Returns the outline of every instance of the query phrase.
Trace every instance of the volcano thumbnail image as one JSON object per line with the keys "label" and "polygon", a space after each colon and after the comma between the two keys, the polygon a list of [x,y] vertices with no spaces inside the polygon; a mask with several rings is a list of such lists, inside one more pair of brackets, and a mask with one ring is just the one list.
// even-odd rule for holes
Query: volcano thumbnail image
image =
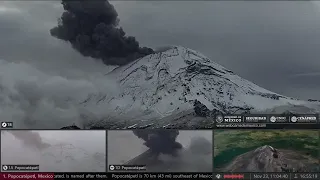
{"label": "volcano thumbnail image", "polygon": [[[27,130],[3,130],[1,133],[1,159],[2,171],[11,172],[23,171],[26,172],[92,172],[106,172],[106,132],[101,130],[85,130],[81,131],[73,130],[39,130],[35,131]],[[35,165],[39,168],[31,169],[20,169],[24,165],[30,167],[30,165]],[[11,165],[18,165],[16,166],[9,166]],[[3,168],[5,167],[12,167],[10,168]]]}
{"label": "volcano thumbnail image", "polygon": [[214,130],[214,160],[213,164],[215,172],[319,172],[320,168],[319,163],[319,131],[315,130]]}
{"label": "volcano thumbnail image", "polygon": [[[110,166],[117,165],[121,165],[121,167],[126,167],[126,165],[135,166],[145,166],[145,169],[119,169],[119,171],[127,171],[134,172],[138,171],[147,172],[212,172],[212,160],[213,156],[212,151],[213,144],[212,143],[212,138],[213,134],[212,130],[172,130],[150,129],[139,129],[134,132],[130,130],[112,130],[108,131],[107,139],[108,144],[107,146],[109,171],[111,171]],[[170,140],[169,136],[174,137]]]}

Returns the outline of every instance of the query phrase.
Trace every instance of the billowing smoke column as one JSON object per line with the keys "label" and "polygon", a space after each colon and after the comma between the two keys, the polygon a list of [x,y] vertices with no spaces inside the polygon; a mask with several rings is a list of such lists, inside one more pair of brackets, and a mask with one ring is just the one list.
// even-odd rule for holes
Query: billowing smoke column
{"label": "billowing smoke column", "polygon": [[83,0],[79,1],[71,0],[62,0],[62,4],[65,11],[62,15],[58,22],[58,26],[50,30],[51,35],[59,39],[70,42],[73,48],[80,52],[83,56],[96,58],[98,59],[102,59],[105,64],[110,65],[124,65],[140,57],[153,53],[153,50],[145,47],[141,48],[135,38],[131,36],[126,36],[122,28],[118,26],[119,21],[117,13],[113,6],[106,0]]}
{"label": "billowing smoke column", "polygon": [[145,145],[152,150],[155,154],[159,155],[160,153],[174,155],[172,156],[176,156],[179,149],[182,149],[182,145],[176,141],[177,136],[179,135],[179,131],[177,130],[154,129],[149,130],[141,129],[136,129],[138,130],[133,130],[133,132],[137,137],[142,139],[145,141],[144,145]]}
{"label": "billowing smoke column", "polygon": [[38,149],[40,150],[45,148],[50,147],[50,144],[43,142],[43,141],[39,133],[38,132],[26,131],[7,131],[11,134],[16,138],[23,142],[24,145],[29,147]]}

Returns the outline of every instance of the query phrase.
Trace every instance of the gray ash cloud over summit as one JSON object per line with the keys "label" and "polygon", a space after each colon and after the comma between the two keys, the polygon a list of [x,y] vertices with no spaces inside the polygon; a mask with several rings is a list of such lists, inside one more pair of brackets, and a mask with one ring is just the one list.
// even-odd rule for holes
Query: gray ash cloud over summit
{"label": "gray ash cloud over summit", "polygon": [[106,0],[84,0],[80,1],[70,0],[62,0],[62,4],[65,11],[62,15],[58,22],[58,26],[51,29],[50,34],[57,38],[71,43],[73,48],[84,56],[102,59],[105,64],[110,65],[124,65],[140,57],[153,53],[152,48],[140,47],[139,42],[132,36],[127,36],[124,30],[118,26],[119,21],[118,14],[112,5]]}
{"label": "gray ash cloud over summit", "polygon": [[219,170],[225,172],[315,172],[319,171],[319,161],[301,153],[291,150],[280,149],[276,149],[268,145],[266,145],[256,149],[243,154],[236,157],[229,165]]}

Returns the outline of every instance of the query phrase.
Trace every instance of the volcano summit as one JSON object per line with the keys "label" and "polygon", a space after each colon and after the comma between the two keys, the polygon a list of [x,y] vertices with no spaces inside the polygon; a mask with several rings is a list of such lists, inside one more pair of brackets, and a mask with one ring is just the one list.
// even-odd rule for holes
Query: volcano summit
{"label": "volcano summit", "polygon": [[[213,121],[206,118],[197,117],[194,112],[194,103],[199,102],[209,110],[224,113],[239,113],[257,111],[264,111],[278,106],[285,107],[284,110],[288,110],[289,106],[304,106],[312,112],[317,112],[317,110],[308,108],[317,104],[283,96],[260,87],[253,83],[242,78],[196,51],[180,46],[174,46],[146,56],[124,66],[118,67],[106,75],[108,78],[115,79],[119,84],[119,91],[111,97],[103,94],[92,94],[78,104],[84,107],[93,107],[97,108],[105,104],[111,105],[106,111],[108,115],[101,119],[96,119],[93,123],[86,120],[87,126],[101,126],[111,128],[132,128],[144,126],[145,127],[162,127],[166,126],[181,127],[194,127],[197,123],[207,124]],[[89,116],[95,113],[90,113],[84,117],[87,119],[93,119]]]}

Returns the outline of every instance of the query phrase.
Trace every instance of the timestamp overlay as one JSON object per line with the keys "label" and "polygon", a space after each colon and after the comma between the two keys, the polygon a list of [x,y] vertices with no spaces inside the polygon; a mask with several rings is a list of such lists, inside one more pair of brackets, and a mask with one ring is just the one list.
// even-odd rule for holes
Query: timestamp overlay
{"label": "timestamp overlay", "polygon": [[295,179],[299,180],[312,179],[319,179],[319,173],[251,173],[250,175],[250,179],[253,180],[290,180]]}

